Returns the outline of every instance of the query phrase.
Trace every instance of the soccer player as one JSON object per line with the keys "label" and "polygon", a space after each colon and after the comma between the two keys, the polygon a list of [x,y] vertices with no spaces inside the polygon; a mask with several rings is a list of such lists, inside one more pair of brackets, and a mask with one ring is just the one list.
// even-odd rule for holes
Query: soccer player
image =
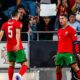
{"label": "soccer player", "polygon": [[23,48],[22,42],[20,38],[21,37],[21,33],[22,23],[18,21],[22,18],[23,15],[20,11],[19,13],[17,9],[12,15],[12,19],[9,20],[3,24],[0,32],[0,42],[2,38],[4,33],[5,33],[7,42],[7,54],[9,62],[9,66],[8,71],[9,80],[12,80],[14,71],[15,63],[15,62],[20,63],[22,64],[20,65],[22,65],[20,69],[19,74],[17,74],[15,78],[17,79],[15,80],[21,80],[21,75],[22,77],[28,68],[28,66],[26,56],[24,51]]}
{"label": "soccer player", "polygon": [[58,49],[56,57],[56,63],[55,61],[56,65],[56,80],[62,80],[62,67],[64,63],[64,62],[72,68],[73,68],[73,69],[76,73],[79,79],[80,79],[80,70],[77,63],[75,59],[75,56],[73,54],[73,46],[76,52],[77,56],[80,56],[79,52],[79,48],[78,44],[77,39],[76,31],[71,27],[67,24],[68,18],[68,16],[64,14],[59,16],[59,21],[62,28],[61,27],[58,31]]}

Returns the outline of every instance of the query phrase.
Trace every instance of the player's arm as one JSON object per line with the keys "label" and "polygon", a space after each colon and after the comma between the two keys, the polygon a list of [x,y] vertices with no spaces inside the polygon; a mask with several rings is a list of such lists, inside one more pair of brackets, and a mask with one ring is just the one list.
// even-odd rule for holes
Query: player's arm
{"label": "player's arm", "polygon": [[21,35],[20,30],[18,27],[16,30],[16,38],[17,42],[16,47],[16,51],[18,49],[19,51],[19,47],[20,39]]}
{"label": "player's arm", "polygon": [[75,40],[74,42],[73,40],[73,45],[76,53],[79,59],[80,59],[80,53],[79,44],[77,40]]}
{"label": "player's arm", "polygon": [[80,51],[78,42],[74,42],[75,46],[74,44],[75,48],[75,50],[80,61]]}
{"label": "player's arm", "polygon": [[77,40],[77,34],[75,30],[73,28],[71,31],[71,35],[73,43],[74,48],[76,53],[79,54],[80,52],[79,48],[79,44]]}
{"label": "player's arm", "polygon": [[4,34],[4,31],[2,29],[0,32],[0,41],[1,41]]}
{"label": "player's arm", "polygon": [[77,40],[76,40],[74,41],[73,42],[74,48],[77,55],[80,60],[80,53],[79,44]]}
{"label": "player's arm", "polygon": [[74,48],[76,53],[79,54],[80,53],[79,48],[79,44],[77,40],[75,41],[73,41]]}
{"label": "player's arm", "polygon": [[79,44],[77,40],[77,35],[76,30],[75,30],[72,28],[70,28],[70,33],[72,34],[70,34],[73,44],[74,49],[77,54],[80,53],[79,48]]}
{"label": "player's arm", "polygon": [[75,50],[80,61],[80,52],[79,45],[78,41],[74,41],[74,44]]}

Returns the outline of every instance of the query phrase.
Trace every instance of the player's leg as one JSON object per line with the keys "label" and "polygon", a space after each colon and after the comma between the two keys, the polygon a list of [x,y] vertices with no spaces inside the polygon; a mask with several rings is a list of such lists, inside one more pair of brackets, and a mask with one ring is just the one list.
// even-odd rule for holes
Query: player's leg
{"label": "player's leg", "polygon": [[21,67],[19,72],[20,73],[16,75],[16,80],[21,80],[21,76],[25,75],[23,74],[26,73],[27,69],[28,69],[28,65],[26,57],[24,50],[20,50],[16,52],[16,62],[21,63]]}
{"label": "player's leg", "polygon": [[78,77],[77,76],[74,70],[71,68],[70,73],[71,71],[71,80],[77,80]]}
{"label": "player's leg", "polygon": [[[71,80],[77,80],[78,77],[77,76],[76,72],[71,68]],[[75,53],[74,55],[78,64],[78,66],[80,66],[79,59]]]}
{"label": "player's leg", "polygon": [[80,70],[77,63],[72,64],[71,66],[76,73],[78,78],[80,79]]}
{"label": "player's leg", "polygon": [[62,80],[62,68],[60,66],[56,66],[56,80]]}
{"label": "player's leg", "polygon": [[14,69],[15,65],[15,54],[12,52],[7,52],[8,59],[9,63],[8,74],[9,80],[12,80],[13,78]]}
{"label": "player's leg", "polygon": [[21,67],[19,72],[20,73],[16,74],[16,78],[15,76],[16,80],[22,80],[22,76],[24,75],[24,72],[25,74],[28,68],[26,60],[25,62],[23,62],[21,63]]}
{"label": "player's leg", "polygon": [[12,80],[13,79],[13,75],[14,71],[15,62],[9,62],[8,73],[9,80]]}
{"label": "player's leg", "polygon": [[62,53],[58,53],[56,56],[55,65],[56,63],[56,80],[62,80],[62,70],[61,66],[63,65],[63,54]]}
{"label": "player's leg", "polygon": [[73,54],[67,53],[64,55],[64,57],[66,64],[71,66],[72,69],[73,67],[73,69],[76,73],[79,79],[80,79],[80,70],[77,63],[76,62],[75,56]]}
{"label": "player's leg", "polygon": [[22,77],[24,74],[24,72],[25,74],[28,68],[28,64],[26,60],[25,62],[23,62],[21,63],[21,67],[19,73]]}

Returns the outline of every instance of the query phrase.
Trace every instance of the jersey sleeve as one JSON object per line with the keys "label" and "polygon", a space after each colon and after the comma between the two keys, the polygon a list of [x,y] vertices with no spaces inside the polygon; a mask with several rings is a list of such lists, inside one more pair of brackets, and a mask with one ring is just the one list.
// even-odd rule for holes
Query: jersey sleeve
{"label": "jersey sleeve", "polygon": [[1,28],[2,31],[6,30],[5,29],[5,24],[3,24]]}
{"label": "jersey sleeve", "polygon": [[17,22],[16,24],[16,28],[22,29],[22,23],[21,22]]}
{"label": "jersey sleeve", "polygon": [[73,29],[71,29],[70,33],[71,31],[71,35],[73,43],[74,48],[76,53],[79,53],[80,49],[79,51],[79,44],[77,40],[77,34],[75,30]]}
{"label": "jersey sleeve", "polygon": [[71,28],[70,30],[72,41],[77,41],[77,35],[76,30],[75,30]]}

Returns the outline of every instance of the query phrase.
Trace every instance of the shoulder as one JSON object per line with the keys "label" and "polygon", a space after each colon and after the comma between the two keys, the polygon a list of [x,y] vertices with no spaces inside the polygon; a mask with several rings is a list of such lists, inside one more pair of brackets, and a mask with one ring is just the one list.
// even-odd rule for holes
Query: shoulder
{"label": "shoulder", "polygon": [[58,28],[57,34],[61,33],[62,32],[62,28],[60,28],[59,30]]}
{"label": "shoulder", "polygon": [[2,26],[7,24],[8,22],[9,21],[5,22],[2,24]]}
{"label": "shoulder", "polygon": [[72,34],[76,34],[76,30],[70,26],[68,28],[69,33]]}
{"label": "shoulder", "polygon": [[16,21],[16,27],[21,28],[22,28],[22,22],[18,21]]}
{"label": "shoulder", "polygon": [[21,24],[23,23],[19,21],[17,21],[14,23]]}
{"label": "shoulder", "polygon": [[62,28],[61,28],[57,30],[59,31],[58,32],[62,30]]}
{"label": "shoulder", "polygon": [[2,24],[2,27],[6,27],[6,26],[8,22],[6,22]]}
{"label": "shoulder", "polygon": [[1,31],[5,31],[6,30],[7,22],[6,22],[4,23],[3,23],[1,27]]}
{"label": "shoulder", "polygon": [[68,25],[68,30],[71,31],[76,31],[72,26]]}

